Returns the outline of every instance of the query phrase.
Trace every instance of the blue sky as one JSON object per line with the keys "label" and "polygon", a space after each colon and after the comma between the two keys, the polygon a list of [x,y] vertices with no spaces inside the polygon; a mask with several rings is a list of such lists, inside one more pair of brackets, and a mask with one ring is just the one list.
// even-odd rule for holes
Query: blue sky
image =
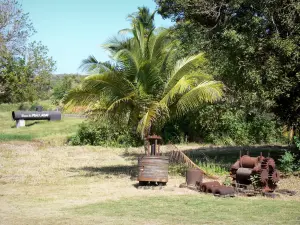
{"label": "blue sky", "polygon": [[[37,32],[30,40],[40,41],[49,48],[49,56],[52,56],[57,63],[57,67],[56,74],[67,73],[80,73],[79,67],[81,60],[90,55],[96,56],[98,60],[105,61],[109,59],[107,53],[100,46],[110,37],[117,34],[120,29],[128,28],[130,24],[126,19],[127,15],[137,11],[138,6],[148,6],[152,12],[156,7],[154,0],[131,0],[127,1],[123,0],[56,0],[19,0],[24,11],[29,13],[29,16]],[[172,23],[168,20],[163,20],[158,14],[155,19],[157,26],[169,27]]]}

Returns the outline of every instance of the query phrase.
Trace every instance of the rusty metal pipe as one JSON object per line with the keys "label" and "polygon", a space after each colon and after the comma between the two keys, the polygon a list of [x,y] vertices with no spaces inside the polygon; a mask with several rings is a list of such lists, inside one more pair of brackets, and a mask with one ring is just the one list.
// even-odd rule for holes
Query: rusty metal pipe
{"label": "rusty metal pipe", "polygon": [[216,187],[214,194],[225,195],[234,194],[234,189],[233,187],[229,187],[225,186],[221,185],[223,186]]}
{"label": "rusty metal pipe", "polygon": [[207,191],[208,186],[214,185],[215,186],[220,186],[220,183],[217,181],[214,181],[210,182],[206,182],[201,184],[200,187],[200,191],[204,192],[208,192]]}

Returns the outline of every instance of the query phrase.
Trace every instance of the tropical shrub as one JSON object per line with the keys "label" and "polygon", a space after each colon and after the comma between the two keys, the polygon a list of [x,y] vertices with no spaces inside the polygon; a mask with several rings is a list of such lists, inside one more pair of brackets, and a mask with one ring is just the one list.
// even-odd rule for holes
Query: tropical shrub
{"label": "tropical shrub", "polygon": [[291,174],[293,171],[298,169],[295,163],[296,159],[295,160],[295,155],[289,151],[286,151],[284,155],[283,154],[279,160],[280,164],[280,169],[283,173],[287,174]]}
{"label": "tropical shrub", "polygon": [[127,127],[113,126],[110,124],[104,123],[100,123],[90,122],[81,124],[77,132],[70,140],[70,145],[90,145],[110,147],[131,147],[129,146],[136,147],[142,145],[141,141],[136,134],[130,131]]}
{"label": "tropical shrub", "polygon": [[80,87],[72,90],[68,93],[64,100],[67,105],[77,104],[82,105],[92,105],[94,109],[94,113],[98,116],[102,115],[111,121],[116,117],[122,117],[130,127],[134,128],[142,138],[152,133],[157,133],[161,131],[166,122],[173,118],[178,118],[183,116],[200,105],[205,102],[214,102],[220,100],[223,94],[223,83],[215,81],[211,75],[206,74],[204,69],[206,61],[203,53],[201,53],[176,60],[177,50],[176,52],[177,43],[170,38],[170,31],[162,29],[150,29],[142,22],[135,20],[132,24],[132,29],[126,29],[132,35],[130,38],[119,40],[115,37],[103,46],[110,52],[113,62],[107,62],[103,63],[99,62],[92,56],[83,61],[82,68],[94,74],[86,77]]}

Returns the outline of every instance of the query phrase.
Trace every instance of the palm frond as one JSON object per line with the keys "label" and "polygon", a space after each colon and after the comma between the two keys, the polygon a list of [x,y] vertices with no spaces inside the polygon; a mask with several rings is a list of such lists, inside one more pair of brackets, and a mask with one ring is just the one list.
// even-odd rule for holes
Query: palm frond
{"label": "palm frond", "polygon": [[104,72],[116,70],[116,66],[114,65],[110,62],[100,62],[92,55],[91,55],[87,57],[89,58],[84,59],[81,64],[79,68],[80,69],[85,72],[92,73],[102,73]]}
{"label": "palm frond", "polygon": [[185,75],[187,74],[198,65],[199,65],[205,61],[203,52],[201,53],[196,55],[184,58],[180,60],[178,60],[168,80],[166,84],[165,92],[169,92],[172,87]]}
{"label": "palm frond", "polygon": [[197,108],[200,105],[205,102],[214,102],[220,100],[223,94],[223,85],[221,82],[215,81],[204,81],[188,92],[180,98],[175,107],[176,107],[176,115],[178,116],[182,116],[188,112],[193,110]]}
{"label": "palm frond", "polygon": [[92,92],[91,90],[87,89],[83,89],[82,87],[78,87],[71,90],[65,95],[62,101],[66,108],[76,105],[88,105],[93,104],[98,101],[100,100],[100,98],[101,94],[97,91]]}
{"label": "palm frond", "polygon": [[143,138],[148,135],[149,135],[151,128],[152,125],[159,120],[162,121],[166,120],[169,116],[169,108],[165,105],[158,102],[153,102],[146,112],[143,117],[140,121],[137,128],[137,132],[140,133],[142,138]]}
{"label": "palm frond", "polygon": [[193,79],[187,79],[187,77],[185,76],[183,77],[182,77],[172,89],[167,93],[163,97],[161,101],[163,103],[169,106],[170,105],[174,103],[175,96],[176,97],[180,97],[189,91],[194,87],[194,83],[195,83]]}
{"label": "palm frond", "polygon": [[137,79],[137,75],[139,68],[138,56],[131,51],[127,49],[122,49],[115,54],[114,59],[119,62],[123,65],[123,70],[125,71],[126,77],[130,79],[130,81],[134,81]]}
{"label": "palm frond", "polygon": [[118,34],[125,35],[132,33],[133,30],[128,28],[123,29],[119,30]]}
{"label": "palm frond", "polygon": [[134,97],[134,93],[133,93],[129,94],[129,95],[119,99],[115,100],[107,109],[107,113],[109,113],[113,112],[118,109],[124,110],[125,109],[129,107],[133,104],[133,100],[132,98]]}
{"label": "palm frond", "polygon": [[106,72],[98,75],[93,75],[86,77],[83,84],[83,88],[86,89],[90,90],[91,92],[98,91],[98,92],[111,93],[116,94],[114,95],[123,97],[130,93],[135,89],[134,85],[123,76],[122,77],[122,73],[110,72]]}
{"label": "palm frond", "polygon": [[168,36],[170,32],[168,29],[163,29],[165,30],[162,30],[156,35],[151,36],[148,40],[149,40],[149,57],[150,59],[154,58],[155,59],[160,57],[164,54],[162,54],[166,49],[167,44],[171,43],[170,42],[170,38],[169,40]]}
{"label": "palm frond", "polygon": [[130,49],[131,45],[131,39],[123,36],[114,36],[106,41],[102,46],[105,50],[109,51],[112,55],[112,56],[118,52],[119,51],[123,49]]}

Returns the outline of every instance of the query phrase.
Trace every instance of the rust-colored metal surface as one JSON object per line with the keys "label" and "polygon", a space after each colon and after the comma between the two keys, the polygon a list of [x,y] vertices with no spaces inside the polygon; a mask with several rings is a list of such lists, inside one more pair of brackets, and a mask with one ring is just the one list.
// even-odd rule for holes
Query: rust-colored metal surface
{"label": "rust-colored metal surface", "polygon": [[186,182],[188,186],[196,186],[201,185],[203,178],[203,172],[199,169],[195,168],[191,168],[186,171]]}
{"label": "rust-colored metal surface", "polygon": [[154,182],[161,182],[165,183],[168,182],[168,171],[169,159],[168,157],[160,156],[144,156],[138,158],[138,181],[142,182],[144,181],[149,182],[147,181]]}
{"label": "rust-colored metal surface", "polygon": [[272,192],[276,189],[277,185],[276,184],[279,180],[279,172],[275,169],[276,167],[274,159],[267,157],[262,157],[262,153],[257,157],[251,157],[247,155],[240,156],[240,159],[235,162],[231,167],[230,171],[230,175],[238,187],[252,184],[251,178],[255,179],[256,176],[259,179],[260,183],[259,182],[260,187],[263,192]]}
{"label": "rust-colored metal surface", "polygon": [[273,159],[269,157],[267,158],[265,158],[261,163],[261,165],[262,169],[266,169],[270,171],[273,171],[275,168],[275,163],[274,159]]}
{"label": "rust-colored metal surface", "polygon": [[252,173],[252,170],[249,168],[239,168],[236,172],[236,181],[243,184],[247,184],[247,185],[251,183],[250,177]]}
{"label": "rust-colored metal surface", "polygon": [[278,182],[280,178],[279,175],[278,171],[276,170],[274,170],[272,174],[272,177],[271,178],[274,183]]}
{"label": "rust-colored metal surface", "polygon": [[207,188],[206,192],[209,193],[215,194],[215,192],[217,189],[218,187],[219,189],[220,185],[208,185]]}
{"label": "rust-colored metal surface", "polygon": [[241,157],[240,160],[240,167],[247,168],[254,168],[255,166],[258,162],[258,158],[254,157],[251,157],[247,155],[245,155]]}
{"label": "rust-colored metal surface", "polygon": [[223,195],[233,195],[235,192],[233,187],[223,186],[224,185],[217,187],[216,186],[214,193],[214,194]]}
{"label": "rust-colored metal surface", "polygon": [[220,186],[220,183],[217,181],[214,181],[210,182],[206,182],[201,184],[200,187],[200,191],[205,192],[207,192],[208,188],[214,186]]}

